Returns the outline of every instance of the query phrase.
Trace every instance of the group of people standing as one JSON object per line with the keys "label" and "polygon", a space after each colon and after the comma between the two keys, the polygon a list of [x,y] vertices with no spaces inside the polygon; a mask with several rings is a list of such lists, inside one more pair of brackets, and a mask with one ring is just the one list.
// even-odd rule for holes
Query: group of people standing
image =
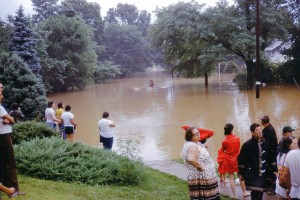
{"label": "group of people standing", "polygon": [[67,104],[64,110],[64,106],[62,102],[58,103],[58,107],[56,111],[56,113],[53,108],[54,107],[54,103],[53,101],[49,101],[46,109],[45,110],[45,118],[47,125],[48,125],[52,128],[58,130],[63,138],[73,143],[74,133],[77,126],[77,123],[75,122],[73,113],[71,113],[71,106]]}
{"label": "group of people standing", "polygon": [[[53,101],[49,101],[47,107],[45,111],[45,118],[47,125],[56,130],[60,130],[59,131],[64,140],[65,139],[71,142],[73,142],[73,138],[77,124],[74,119],[74,115],[69,111],[71,111],[71,107],[70,105],[66,105],[65,109],[64,106],[62,102],[58,102],[58,107],[55,112],[54,109],[54,103]],[[115,126],[114,122],[109,119],[109,112],[105,111],[104,113],[103,111],[102,117],[99,121],[98,124],[98,128],[100,132],[100,143],[102,143],[104,149],[111,150],[113,145],[114,130],[113,129]]]}
{"label": "group of people standing", "polygon": [[[218,152],[218,156],[217,160],[219,165],[218,170],[220,177],[220,182],[224,181],[227,173],[229,176],[229,180],[232,193],[232,199],[237,199],[235,184],[234,173],[238,175],[240,184],[243,191],[243,196],[251,195],[251,200],[262,200],[264,191],[270,194],[277,194],[277,199],[291,199],[295,200],[300,199],[300,137],[298,140],[291,135],[295,130],[288,126],[283,127],[283,136],[278,144],[277,136],[268,116],[261,117],[261,124],[255,123],[250,125],[251,138],[244,143],[240,149],[240,140],[238,136],[234,135],[233,130],[234,126],[230,123],[225,125],[224,130],[225,139],[223,140],[221,149]],[[186,142],[183,147],[182,156],[188,172],[188,185],[190,192],[190,199],[220,199],[219,195],[217,177],[213,160],[210,156],[205,146],[199,142],[201,131],[195,127],[191,127],[186,130],[185,137]],[[289,185],[286,189],[281,187],[278,182],[278,170],[283,166],[285,175],[290,178]],[[250,194],[247,190],[251,190]]]}

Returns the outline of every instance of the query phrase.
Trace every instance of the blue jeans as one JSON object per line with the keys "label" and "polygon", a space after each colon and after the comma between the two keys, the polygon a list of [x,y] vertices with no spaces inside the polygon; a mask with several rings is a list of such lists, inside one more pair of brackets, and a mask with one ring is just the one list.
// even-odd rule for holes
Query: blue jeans
{"label": "blue jeans", "polygon": [[103,144],[104,149],[111,150],[112,149],[113,141],[113,137],[109,138],[102,137],[100,134],[100,143],[104,143]]}
{"label": "blue jeans", "polygon": [[56,123],[52,122],[46,122],[46,124],[50,127],[54,129],[56,129]]}

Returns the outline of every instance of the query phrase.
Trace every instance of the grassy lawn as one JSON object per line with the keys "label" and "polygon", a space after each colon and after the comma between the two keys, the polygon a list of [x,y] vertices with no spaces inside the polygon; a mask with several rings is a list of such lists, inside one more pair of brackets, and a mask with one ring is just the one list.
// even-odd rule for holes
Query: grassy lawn
{"label": "grassy lawn", "polygon": [[[161,199],[166,200],[185,200],[189,199],[188,190],[186,182],[173,176],[165,174],[153,169],[147,168],[146,171],[148,179],[142,185],[136,186],[95,186],[90,186],[83,184],[71,183],[57,182],[46,180],[42,180],[20,175],[18,177],[21,191],[25,191],[28,195],[15,197],[15,199],[24,200],[98,200],[102,199],[117,200],[157,200]],[[6,195],[2,193],[2,199],[9,199]],[[230,199],[225,197],[221,197],[221,199]]]}

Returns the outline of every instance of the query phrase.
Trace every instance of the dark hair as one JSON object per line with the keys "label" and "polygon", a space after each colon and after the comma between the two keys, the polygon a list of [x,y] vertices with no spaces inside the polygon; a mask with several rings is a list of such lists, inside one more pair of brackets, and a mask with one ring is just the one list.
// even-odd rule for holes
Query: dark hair
{"label": "dark hair", "polygon": [[234,127],[231,123],[227,123],[224,128],[224,134],[226,135],[230,135]]}
{"label": "dark hair", "polygon": [[59,102],[58,104],[58,108],[63,108],[63,102]]}
{"label": "dark hair", "polygon": [[186,142],[187,141],[191,141],[193,136],[193,132],[192,131],[196,128],[193,126],[191,127],[190,127],[186,130],[185,137]]}
{"label": "dark hair", "polygon": [[300,138],[299,136],[298,142],[298,146],[300,149]]}
{"label": "dark hair", "polygon": [[250,125],[250,131],[253,132],[254,132],[257,127],[260,127],[260,125],[256,123],[254,123]]}
{"label": "dark hair", "polygon": [[15,102],[11,104],[11,109],[14,110],[18,110],[18,106],[19,108],[18,103]]}
{"label": "dark hair", "polygon": [[48,104],[48,108],[51,108],[53,104],[53,101],[49,101]]}
{"label": "dark hair", "polygon": [[264,124],[268,124],[270,121],[270,119],[268,115],[266,115],[261,118],[261,122]]}
{"label": "dark hair", "polygon": [[291,137],[284,138],[281,144],[280,145],[280,153],[285,153],[285,154],[289,152],[290,151],[289,146],[291,145],[294,138],[294,137],[291,136]]}
{"label": "dark hair", "polygon": [[109,117],[109,113],[108,112],[104,112],[102,115],[103,118],[105,118]]}
{"label": "dark hair", "polygon": [[71,110],[71,106],[70,105],[66,105],[65,110],[66,111],[70,111]]}

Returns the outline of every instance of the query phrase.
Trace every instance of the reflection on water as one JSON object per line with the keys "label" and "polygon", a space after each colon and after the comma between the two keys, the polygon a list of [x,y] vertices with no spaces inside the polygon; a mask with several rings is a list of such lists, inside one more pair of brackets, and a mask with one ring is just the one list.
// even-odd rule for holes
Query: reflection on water
{"label": "reflection on water", "polygon": [[[220,83],[218,74],[209,78],[210,87],[204,88],[204,79],[196,79],[172,78],[167,74],[158,71],[139,74],[132,78],[113,80],[105,84],[91,86],[83,91],[68,93],[59,93],[48,97],[56,102],[61,101],[72,106],[72,111],[78,124],[75,136],[75,140],[94,146],[99,146],[99,135],[97,124],[104,111],[110,112],[111,118],[116,124],[116,133],[114,150],[118,150],[118,141],[130,139],[138,142],[141,155],[144,160],[151,160],[174,159],[179,157],[184,141],[184,131],[179,128],[183,125],[192,125],[215,130],[215,136],[209,140],[209,151],[215,159],[223,138],[223,126],[229,122],[235,125],[234,131],[240,137],[242,142],[250,138],[249,125],[254,122],[260,122],[260,116],[268,114],[279,138],[281,137],[281,130],[284,125],[290,125],[295,128],[299,128],[299,120],[300,116],[299,107],[300,92],[296,87],[288,86],[268,86],[261,89],[260,99],[255,99],[255,91],[240,92],[231,81],[233,75],[222,75]],[[156,83],[154,88],[144,87],[150,78]]]}

